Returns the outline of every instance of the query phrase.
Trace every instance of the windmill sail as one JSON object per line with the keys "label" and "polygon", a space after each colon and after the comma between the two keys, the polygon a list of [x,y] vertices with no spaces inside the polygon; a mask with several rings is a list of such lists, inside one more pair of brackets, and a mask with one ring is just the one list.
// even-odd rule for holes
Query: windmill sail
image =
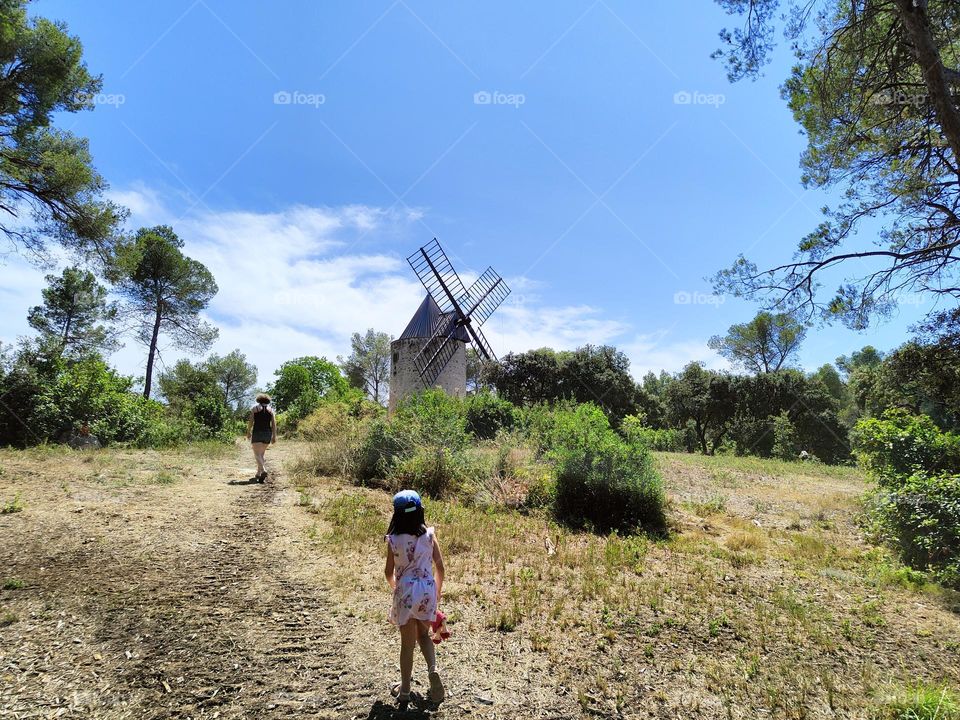
{"label": "windmill sail", "polygon": [[460,304],[465,314],[475,326],[481,326],[509,295],[511,291],[500,275],[489,266],[486,271],[474,282],[461,299]]}
{"label": "windmill sail", "polygon": [[474,342],[475,348],[482,359],[486,361],[496,361],[497,359],[492,348],[479,328],[469,324],[466,327]]}
{"label": "windmill sail", "polygon": [[458,348],[458,326],[456,313],[449,313],[442,316],[431,336],[414,359],[414,365],[426,387],[431,387],[446,365],[456,352]]}
{"label": "windmill sail", "polygon": [[449,313],[461,310],[457,304],[457,299],[463,297],[466,293],[462,282],[436,238],[433,241],[408,257],[408,262],[428,292],[435,300],[443,313]]}

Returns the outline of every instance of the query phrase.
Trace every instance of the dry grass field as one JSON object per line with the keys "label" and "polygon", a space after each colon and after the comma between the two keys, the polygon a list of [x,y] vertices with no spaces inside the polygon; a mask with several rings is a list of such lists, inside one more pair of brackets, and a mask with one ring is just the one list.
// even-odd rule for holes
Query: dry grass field
{"label": "dry grass field", "polygon": [[853,469],[742,459],[658,454],[670,499],[671,537],[602,537],[565,531],[544,515],[431,501],[426,510],[444,548],[449,572],[443,602],[454,636],[438,650],[450,697],[438,709],[419,704],[404,713],[395,712],[387,689],[397,675],[396,640],[385,620],[388,596],[382,573],[388,494],[297,471],[306,447],[288,442],[270,452],[273,475],[266,485],[245,483],[253,469],[245,447],[198,446],[179,451],[0,450],[0,717],[190,718],[291,717],[348,718],[426,717],[543,718],[871,718],[912,717],[897,708],[927,704],[948,719],[960,678],[960,599],[953,593],[925,585],[882,550],[867,544],[857,523],[865,482]]}

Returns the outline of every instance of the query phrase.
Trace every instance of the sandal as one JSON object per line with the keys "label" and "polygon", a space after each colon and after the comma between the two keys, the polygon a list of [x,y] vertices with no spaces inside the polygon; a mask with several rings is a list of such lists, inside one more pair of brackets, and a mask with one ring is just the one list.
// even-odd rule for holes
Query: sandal
{"label": "sandal", "polygon": [[445,689],[440,674],[435,671],[428,673],[430,688],[430,699],[433,703],[438,704],[444,700],[445,694]]}
{"label": "sandal", "polygon": [[409,691],[405,693],[401,693],[400,690],[401,683],[397,682],[392,687],[390,692],[393,697],[395,697],[400,705],[405,705],[409,703],[411,694]]}

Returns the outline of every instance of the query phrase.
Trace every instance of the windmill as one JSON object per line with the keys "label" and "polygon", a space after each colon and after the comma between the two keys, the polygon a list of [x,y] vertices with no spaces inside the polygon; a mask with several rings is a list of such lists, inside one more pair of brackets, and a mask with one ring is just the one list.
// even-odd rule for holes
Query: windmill
{"label": "windmill", "polygon": [[406,259],[428,293],[402,334],[391,346],[392,361],[389,406],[391,410],[407,395],[429,387],[439,386],[451,395],[464,396],[466,384],[466,344],[472,344],[482,362],[496,361],[495,354],[480,328],[511,292],[499,274],[490,267],[467,289],[437,240],[433,240]]}

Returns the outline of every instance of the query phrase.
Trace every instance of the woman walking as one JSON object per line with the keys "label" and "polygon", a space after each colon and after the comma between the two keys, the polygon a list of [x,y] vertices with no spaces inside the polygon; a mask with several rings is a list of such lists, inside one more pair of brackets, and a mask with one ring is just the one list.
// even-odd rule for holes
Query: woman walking
{"label": "woman walking", "polygon": [[266,393],[259,393],[256,398],[256,404],[251,411],[248,421],[247,437],[252,443],[252,448],[257,464],[257,471],[256,480],[262,484],[268,475],[265,468],[265,453],[269,445],[276,442],[276,418],[274,412],[269,406],[271,399]]}

